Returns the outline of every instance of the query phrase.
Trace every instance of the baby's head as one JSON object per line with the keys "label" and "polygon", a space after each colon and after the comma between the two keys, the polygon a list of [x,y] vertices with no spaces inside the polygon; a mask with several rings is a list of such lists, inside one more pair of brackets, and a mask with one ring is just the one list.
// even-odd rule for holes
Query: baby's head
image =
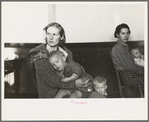
{"label": "baby's head", "polygon": [[102,95],[104,95],[106,93],[107,85],[106,84],[107,80],[103,77],[100,76],[96,77],[93,81],[95,91],[101,94]]}
{"label": "baby's head", "polygon": [[130,51],[131,55],[135,58],[140,58],[141,57],[141,53],[139,49],[140,48],[132,48]]}
{"label": "baby's head", "polygon": [[54,68],[55,69],[59,71],[65,70],[64,69],[65,65],[66,67],[65,56],[62,52],[58,51],[54,51],[52,52],[51,52],[48,59],[50,63],[51,63]]}

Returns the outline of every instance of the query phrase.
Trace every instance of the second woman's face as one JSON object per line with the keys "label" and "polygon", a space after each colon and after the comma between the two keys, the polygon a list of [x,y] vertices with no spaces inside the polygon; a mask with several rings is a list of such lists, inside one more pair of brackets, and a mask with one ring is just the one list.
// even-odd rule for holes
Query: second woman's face
{"label": "second woman's face", "polygon": [[46,36],[47,40],[47,44],[52,47],[57,46],[59,43],[61,39],[61,36],[59,32],[59,29],[55,27],[49,27],[47,30]]}
{"label": "second woman's face", "polygon": [[126,28],[122,28],[119,34],[120,35],[117,35],[120,41],[125,42],[127,42],[129,38],[130,34],[129,30]]}

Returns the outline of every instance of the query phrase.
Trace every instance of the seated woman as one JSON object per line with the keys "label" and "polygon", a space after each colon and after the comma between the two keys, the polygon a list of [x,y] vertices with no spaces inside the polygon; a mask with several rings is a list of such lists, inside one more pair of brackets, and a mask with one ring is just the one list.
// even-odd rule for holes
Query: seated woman
{"label": "seated woman", "polygon": [[37,84],[37,89],[39,97],[40,98],[54,98],[59,88],[60,89],[74,89],[77,87],[82,87],[86,83],[88,82],[83,82],[82,79],[78,79],[74,81],[70,82],[62,82],[61,78],[58,75],[55,71],[51,64],[49,63],[48,59],[49,55],[52,51],[56,51],[58,50],[64,53],[65,56],[67,57],[66,60],[68,62],[72,60],[73,60],[72,52],[65,47],[64,45],[66,40],[65,36],[65,32],[63,28],[60,24],[54,22],[49,24],[43,29],[46,35],[45,40],[46,43],[38,46],[31,50],[30,49],[29,56],[29,60],[34,66]]}
{"label": "seated woman", "polygon": [[143,67],[136,65],[134,59],[130,53],[128,49],[128,47],[127,43],[131,32],[129,27],[128,25],[123,23],[117,26],[114,34],[115,38],[118,38],[117,42],[113,48],[112,49],[112,56],[114,64],[116,68],[119,72],[123,82],[126,85],[131,85],[135,86],[142,85],[140,86],[144,88],[144,67]]}

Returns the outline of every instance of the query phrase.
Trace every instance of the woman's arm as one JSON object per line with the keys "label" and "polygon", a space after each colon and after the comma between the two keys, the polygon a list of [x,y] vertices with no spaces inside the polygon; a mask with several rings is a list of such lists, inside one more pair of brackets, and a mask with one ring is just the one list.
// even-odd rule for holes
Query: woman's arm
{"label": "woman's arm", "polygon": [[134,60],[130,54],[129,52],[123,51],[120,49],[122,47],[119,47],[112,49],[112,56],[114,63],[117,68],[117,70],[122,70],[120,69],[124,70],[128,70],[133,71],[137,73],[142,74],[144,73],[144,68],[140,66],[138,66],[136,65]]}
{"label": "woman's arm", "polygon": [[60,77],[57,74],[54,69],[50,64],[51,63],[47,62],[47,59],[42,59],[38,60],[34,62],[35,64],[36,74],[36,78],[38,81],[39,82],[54,89],[73,89],[77,87],[81,87],[88,83],[89,79],[88,81],[83,81],[83,79],[78,79],[74,81],[68,82],[62,82]]}
{"label": "woman's arm", "polygon": [[65,83],[62,82],[61,79],[57,74],[54,69],[48,61],[47,59],[40,59],[34,62],[35,63],[36,75],[36,79],[40,82],[44,83],[48,86],[55,89],[61,88],[66,89],[64,88],[69,89],[67,88],[73,89],[77,86],[75,86],[75,81],[71,82]]}
{"label": "woman's arm", "polygon": [[[35,67],[36,77],[37,81],[41,83],[39,84],[44,84],[54,89],[59,89],[57,88],[66,89],[74,89],[74,88],[83,86],[83,83],[81,79],[79,80],[74,81],[66,83],[64,82],[62,82],[61,78],[58,76],[54,69],[48,61],[49,60],[45,57],[44,56],[39,58],[34,58],[37,56],[35,56],[32,61],[33,61],[32,64],[33,62]],[[47,52],[47,51],[44,44],[41,45],[31,50],[31,52],[35,52],[38,51],[43,50]],[[70,56],[69,59],[72,60],[71,58],[73,57],[71,51],[68,51],[68,49],[66,50],[70,53],[67,54]]]}
{"label": "woman's arm", "polygon": [[33,49],[32,48],[30,52],[29,53],[29,58],[28,56],[30,63],[34,63],[35,74],[36,76],[36,80],[40,82],[40,84],[45,84],[50,87],[53,88],[73,88],[77,87],[75,85],[75,81],[74,81],[70,83],[64,83],[62,82],[60,77],[57,74],[51,65],[48,61],[47,56],[48,58],[48,52],[46,48],[45,44],[42,44],[38,46]]}

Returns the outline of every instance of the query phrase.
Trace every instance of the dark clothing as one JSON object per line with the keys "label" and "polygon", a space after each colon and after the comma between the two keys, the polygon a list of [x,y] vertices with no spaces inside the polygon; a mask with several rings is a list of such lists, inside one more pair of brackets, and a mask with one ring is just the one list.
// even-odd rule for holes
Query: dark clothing
{"label": "dark clothing", "polygon": [[[82,98],[89,98],[92,93],[93,92],[87,92],[82,90],[78,90],[81,92],[82,96]],[[93,96],[96,97],[96,96],[97,95]]]}
{"label": "dark clothing", "polygon": [[119,72],[121,79],[122,82],[124,86],[129,86],[127,85],[132,86],[138,86],[139,83],[140,85],[144,90],[144,75],[142,74],[135,73],[132,71],[122,70],[124,71],[119,71]]}
{"label": "dark clothing", "polygon": [[[49,53],[47,49],[46,48],[46,44],[42,44],[33,49],[29,52],[29,58],[30,62],[34,63],[35,73],[36,77],[37,87],[39,98],[54,98],[56,94],[58,89],[72,89],[76,88],[75,83],[75,81],[70,82],[66,83],[64,83],[62,82],[60,77],[59,77],[50,63],[49,64],[48,57]],[[66,48],[67,47],[62,47],[68,54],[67,61],[73,60],[72,59],[72,55],[71,51]],[[43,53],[43,55],[46,55],[45,58],[42,57],[37,54],[39,53]]]}
{"label": "dark clothing", "polygon": [[123,84],[123,85],[136,86],[140,85],[144,90],[144,67],[139,66],[135,64],[135,62],[133,58],[129,52],[128,49],[128,45],[125,43],[119,40],[118,40],[116,44],[112,49],[112,57],[116,70],[118,70],[118,71],[120,75],[121,80]]}
{"label": "dark clothing", "polygon": [[89,98],[107,98],[105,96],[98,93],[94,91],[93,91],[90,96]]}
{"label": "dark clothing", "polygon": [[70,77],[72,74],[73,73],[77,74],[79,76],[78,79],[86,75],[86,73],[83,67],[79,64],[73,61],[70,61],[64,69],[64,76],[66,77]]}
{"label": "dark clothing", "polygon": [[90,96],[91,90],[89,93],[88,89],[92,90],[93,88],[92,89],[93,85],[92,82],[93,78],[88,74],[86,76],[86,71],[85,70],[80,64],[73,61],[70,61],[64,69],[64,77],[69,77],[74,73],[78,75],[79,76],[78,79],[81,78],[83,78],[83,82],[84,81],[88,80],[86,79],[90,80],[89,85],[88,85],[85,87],[75,88],[77,89],[72,90],[70,89],[71,92],[75,92],[73,91],[78,90],[82,93],[82,98],[88,98]]}
{"label": "dark clothing", "polygon": [[128,50],[128,46],[127,44],[123,42],[118,40],[116,44],[112,49],[112,56],[114,64],[117,70],[127,70],[135,72],[140,74],[144,74],[144,68],[135,64],[135,62],[133,58],[129,52]]}

